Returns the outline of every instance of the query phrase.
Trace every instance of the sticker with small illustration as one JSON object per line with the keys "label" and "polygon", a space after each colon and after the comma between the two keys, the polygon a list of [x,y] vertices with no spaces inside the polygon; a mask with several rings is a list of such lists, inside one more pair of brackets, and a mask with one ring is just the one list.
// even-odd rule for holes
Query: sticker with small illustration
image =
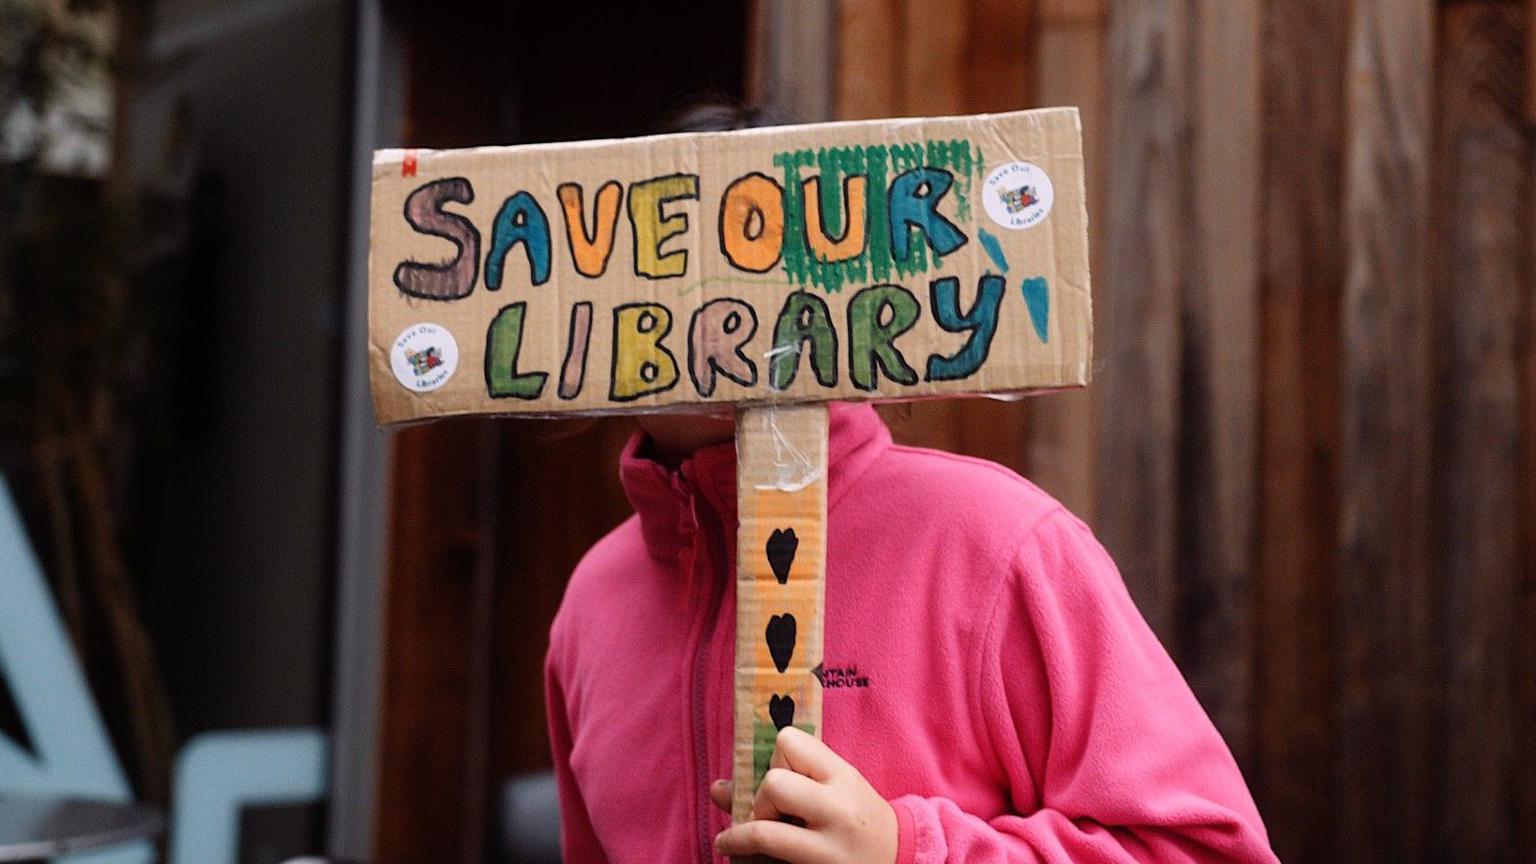
{"label": "sticker with small illustration", "polygon": [[395,339],[391,353],[391,368],[396,378],[403,387],[415,392],[429,392],[445,385],[457,369],[459,354],[457,343],[451,332],[437,324],[423,322],[408,327]]}
{"label": "sticker with small illustration", "polygon": [[1048,174],[1036,164],[1020,161],[1013,161],[998,166],[989,173],[984,184],[983,198],[986,211],[993,222],[1005,228],[1019,230],[1035,227],[1049,215],[1054,202],[1054,186]]}

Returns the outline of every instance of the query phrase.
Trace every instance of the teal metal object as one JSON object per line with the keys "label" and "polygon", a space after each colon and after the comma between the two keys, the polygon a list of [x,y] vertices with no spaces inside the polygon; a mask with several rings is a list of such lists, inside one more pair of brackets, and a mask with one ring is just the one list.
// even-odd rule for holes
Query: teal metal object
{"label": "teal metal object", "polygon": [[[30,796],[70,796],[129,802],[133,797],[71,645],[4,478],[0,476],[0,686],[8,686],[34,748],[32,753],[0,734],[0,791]],[[153,858],[152,848],[145,843],[119,849],[68,856],[69,864],[148,864]]]}
{"label": "teal metal object", "polygon": [[191,740],[180,750],[175,775],[175,806],[171,825],[170,864],[237,864],[241,808],[249,806],[268,806],[316,802],[326,798],[328,748],[325,733],[313,728],[205,733]]}
{"label": "teal metal object", "polygon": [[[0,686],[8,686],[33,746],[32,753],[0,734],[0,792],[39,797],[62,796],[131,802],[133,797],[64,628],[4,478],[0,476]],[[185,744],[177,758],[169,861],[173,864],[237,864],[241,808],[315,802],[326,798],[328,747],[325,733],[318,728],[246,730],[202,734]],[[150,864],[156,859],[152,846],[142,843],[110,850],[73,854],[58,860],[70,864]]]}

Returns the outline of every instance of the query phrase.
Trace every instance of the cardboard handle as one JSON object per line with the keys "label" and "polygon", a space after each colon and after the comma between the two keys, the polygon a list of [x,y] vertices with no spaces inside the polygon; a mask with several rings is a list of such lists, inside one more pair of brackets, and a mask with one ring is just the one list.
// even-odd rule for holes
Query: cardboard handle
{"label": "cardboard handle", "polygon": [[736,432],[738,472],[737,634],[734,697],[733,823],[750,819],[753,798],[772,754],[778,729],[790,724],[819,737],[822,731],[822,686],[818,676],[822,659],[825,568],[828,411],[824,404],[749,408],[738,409]]}

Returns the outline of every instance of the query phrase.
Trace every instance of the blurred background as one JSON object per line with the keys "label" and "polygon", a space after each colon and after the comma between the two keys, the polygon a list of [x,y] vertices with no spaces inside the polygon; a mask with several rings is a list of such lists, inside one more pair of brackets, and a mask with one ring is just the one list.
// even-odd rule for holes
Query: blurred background
{"label": "blurred background", "polygon": [[119,801],[142,843],[109,851],[101,861],[270,864],[303,855],[382,864],[550,861],[541,670],[547,627],[578,555],[629,512],[612,468],[628,422],[456,420],[385,434],[372,427],[362,349],[370,150],[380,146],[451,147],[642,134],[701,97],[766,103],[797,120],[970,113],[1065,104],[1081,106],[1087,147],[1099,361],[1091,389],[1015,403],[952,401],[882,409],[900,440],[990,458],[1021,471],[1091,522],[1242,765],[1282,861],[1489,862],[1536,860],[1536,156],[1536,2],[1528,0],[774,0],[698,3],[429,3],[368,0],[0,0],[0,849],[22,803],[73,797]]}

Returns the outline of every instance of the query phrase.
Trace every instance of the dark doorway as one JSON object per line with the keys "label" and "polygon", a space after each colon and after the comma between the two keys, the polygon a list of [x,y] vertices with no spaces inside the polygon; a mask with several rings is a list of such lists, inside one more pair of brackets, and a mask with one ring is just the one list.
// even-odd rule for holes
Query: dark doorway
{"label": "dark doorway", "polygon": [[[592,421],[454,420],[405,430],[394,436],[379,772],[376,860],[382,864],[486,861],[497,826],[490,806],[496,788],[506,776],[549,767],[542,696],[542,664],[549,626],[569,573],[585,550],[630,512],[616,479],[617,454],[631,427],[629,420]],[[640,4],[513,3],[445,12],[445,5],[420,3],[399,9],[407,42],[406,143],[411,146],[448,147],[616,137],[654,132],[667,116],[701,97],[741,99],[746,81],[747,2]]]}

